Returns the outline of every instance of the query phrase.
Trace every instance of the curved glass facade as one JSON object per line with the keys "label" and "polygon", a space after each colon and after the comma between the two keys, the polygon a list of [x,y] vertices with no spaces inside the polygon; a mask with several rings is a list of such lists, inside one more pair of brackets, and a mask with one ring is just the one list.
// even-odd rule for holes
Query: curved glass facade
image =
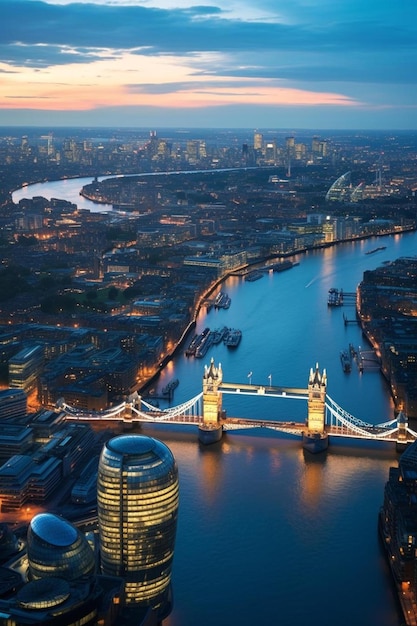
{"label": "curved glass facade", "polygon": [[57,576],[69,581],[73,581],[83,576],[89,576],[95,572],[95,558],[93,550],[82,533],[69,522],[51,513],[42,513],[35,516],[30,523],[27,535],[27,553],[29,565],[29,576],[32,581],[52,576]]}
{"label": "curved glass facade", "polygon": [[177,466],[171,451],[164,443],[150,437],[138,435],[121,435],[110,440],[103,448],[99,464],[97,487],[97,498],[102,572],[107,575],[122,576],[125,580],[126,604],[148,604],[156,608],[161,607],[170,585],[176,531],[179,496],[179,487]]}
{"label": "curved glass facade", "polygon": [[327,192],[325,197],[326,201],[348,201],[350,198],[351,174],[350,170],[337,179],[331,186]]}
{"label": "curved glass facade", "polygon": [[38,609],[49,609],[57,606],[68,600],[71,594],[69,584],[61,578],[51,577],[42,579],[27,583],[18,593],[16,597],[17,603],[20,607],[31,610]]}

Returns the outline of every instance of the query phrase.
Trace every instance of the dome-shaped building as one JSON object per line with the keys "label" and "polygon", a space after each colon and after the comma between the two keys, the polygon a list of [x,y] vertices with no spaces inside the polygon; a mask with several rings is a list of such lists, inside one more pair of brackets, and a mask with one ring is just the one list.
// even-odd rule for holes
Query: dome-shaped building
{"label": "dome-shaped building", "polygon": [[107,442],[102,451],[99,464],[97,487],[97,495],[101,566],[103,574],[123,577],[125,581],[126,605],[150,605],[160,613],[166,611],[169,592],[176,531],[179,494],[178,472],[175,460],[169,448],[162,442],[150,437],[138,435],[119,435]]}
{"label": "dome-shaped building", "polygon": [[74,526],[66,520],[56,515],[49,513],[40,513],[31,520],[27,535],[27,552],[29,567],[29,577],[32,581],[51,576],[60,577],[66,580],[71,581],[94,574],[95,570],[95,555],[85,536]]}

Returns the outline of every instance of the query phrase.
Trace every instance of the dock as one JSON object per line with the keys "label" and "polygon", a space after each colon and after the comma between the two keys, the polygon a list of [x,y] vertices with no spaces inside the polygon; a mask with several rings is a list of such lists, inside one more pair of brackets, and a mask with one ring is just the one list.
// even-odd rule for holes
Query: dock
{"label": "dock", "polygon": [[327,303],[329,307],[336,307],[344,305],[353,305],[356,301],[356,292],[346,292],[342,289],[333,287],[328,290],[328,294]]}
{"label": "dock", "polygon": [[380,368],[381,364],[381,359],[376,353],[374,349],[364,350],[360,346],[356,349],[354,345],[350,343],[349,346],[349,353],[351,362],[356,362],[359,372],[363,373],[365,371],[374,371]]}
{"label": "dock", "polygon": [[359,320],[355,318],[356,319],[348,319],[344,313],[343,315],[343,319],[345,327],[346,326],[349,324],[358,324],[359,322]]}

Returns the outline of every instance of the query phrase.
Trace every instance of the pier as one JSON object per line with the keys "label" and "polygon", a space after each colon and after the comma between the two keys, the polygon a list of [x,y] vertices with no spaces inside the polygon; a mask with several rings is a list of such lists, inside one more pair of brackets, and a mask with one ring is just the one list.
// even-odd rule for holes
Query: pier
{"label": "pier", "polygon": [[334,288],[334,287],[329,289],[328,294],[327,303],[329,307],[338,307],[344,305],[353,305],[356,300],[356,292],[346,292],[342,289]]}
{"label": "pier", "polygon": [[344,313],[343,312],[343,317],[344,325],[346,326],[349,324],[359,324],[359,320],[355,318],[356,319],[348,319]]}

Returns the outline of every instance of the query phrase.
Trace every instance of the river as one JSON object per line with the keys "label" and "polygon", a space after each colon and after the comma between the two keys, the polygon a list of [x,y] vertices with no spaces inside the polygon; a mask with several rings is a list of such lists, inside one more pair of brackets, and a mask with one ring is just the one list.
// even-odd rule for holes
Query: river
{"label": "river", "polygon": [[[225,433],[220,443],[205,447],[198,444],[194,427],[174,428],[148,426],[142,431],[166,441],[177,459],[180,476],[180,508],[173,576],[174,608],[164,626],[264,626],[309,624],[313,626],[399,626],[401,620],[390,574],[377,536],[377,517],[390,467],[398,463],[398,455],[393,451],[332,446],[325,454],[314,456],[302,451],[300,442],[253,430]],[[155,385],[156,394],[172,377],[180,380],[172,401],[175,405],[201,392],[203,369],[212,356],[222,367],[225,382],[247,382],[250,371],[252,384],[306,387],[310,367],[327,368],[329,395],[349,413],[369,423],[379,423],[393,418],[393,405],[388,387],[378,370],[343,372],[339,354],[349,343],[364,347],[365,341],[357,324],[343,324],[343,315],[354,320],[354,305],[332,308],[327,306],[327,290],[333,286],[353,293],[365,270],[377,268],[382,262],[416,254],[417,234],[410,233],[343,244],[323,250],[307,252],[292,259],[300,263],[288,271],[266,275],[254,283],[231,277],[221,286],[233,299],[229,310],[201,311],[197,320],[197,330],[225,325],[242,329],[243,337],[236,351],[222,345],[212,346],[204,359],[187,358],[182,352],[168,364]],[[229,415],[303,421],[306,416],[306,402],[299,400],[226,396],[222,402]],[[37,185],[34,195],[72,199],[64,194],[68,182]],[[364,253],[380,245],[387,247],[368,256]]]}

